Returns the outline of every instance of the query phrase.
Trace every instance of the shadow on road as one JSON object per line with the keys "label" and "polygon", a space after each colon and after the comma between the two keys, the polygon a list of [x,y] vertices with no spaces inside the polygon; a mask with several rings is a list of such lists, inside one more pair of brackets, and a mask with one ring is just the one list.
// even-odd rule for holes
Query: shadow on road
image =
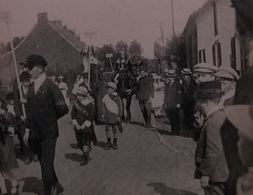
{"label": "shadow on road", "polygon": [[21,181],[24,181],[24,185],[22,191],[22,192],[27,193],[34,193],[40,195],[44,194],[43,193],[43,185],[42,180],[39,179],[35,177],[25,177],[27,178],[22,178]]}
{"label": "shadow on road", "polygon": [[193,192],[188,191],[180,189],[178,189],[170,187],[163,183],[151,183],[147,184],[147,186],[153,187],[155,192],[156,192],[162,195],[199,195]]}
{"label": "shadow on road", "polygon": [[98,147],[105,149],[106,143],[107,142],[99,141],[98,141],[96,145]]}
{"label": "shadow on road", "polygon": [[65,158],[69,160],[71,160],[75,162],[80,162],[78,163],[82,162],[83,158],[83,156],[79,154],[75,153],[67,153],[66,155],[65,153]]}

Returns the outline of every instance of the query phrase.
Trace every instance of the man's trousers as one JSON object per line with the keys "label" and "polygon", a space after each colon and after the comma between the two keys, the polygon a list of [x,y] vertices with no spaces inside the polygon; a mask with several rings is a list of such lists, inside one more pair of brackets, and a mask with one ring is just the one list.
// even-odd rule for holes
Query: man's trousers
{"label": "man's trousers", "polygon": [[151,120],[151,110],[152,112],[151,103],[147,100],[139,100],[140,109],[141,109],[145,122],[146,126],[150,126]]}
{"label": "man's trousers", "polygon": [[54,164],[55,154],[55,150],[57,138],[48,138],[44,139],[39,139],[31,140],[30,143],[31,148],[35,155],[36,154],[37,155],[40,163],[41,168],[42,178],[44,185],[44,193],[46,194],[50,194],[51,191],[54,184],[59,181],[58,180],[55,171]]}

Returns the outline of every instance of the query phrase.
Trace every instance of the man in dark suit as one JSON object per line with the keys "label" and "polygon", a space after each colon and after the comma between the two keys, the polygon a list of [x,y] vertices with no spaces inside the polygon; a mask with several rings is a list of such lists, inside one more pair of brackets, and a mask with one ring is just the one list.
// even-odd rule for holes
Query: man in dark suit
{"label": "man in dark suit", "polygon": [[137,85],[136,89],[137,95],[137,99],[139,100],[139,104],[145,121],[145,126],[146,128],[150,128],[151,122],[151,105],[152,99],[154,96],[154,90],[153,81],[152,77],[148,75],[148,74],[145,70],[141,70],[140,76],[141,77],[137,78]]}
{"label": "man in dark suit", "polygon": [[46,60],[42,56],[36,55],[30,55],[26,60],[26,64],[28,68],[32,78],[34,82],[30,86],[28,91],[27,100],[27,112],[26,131],[24,137],[24,141],[28,144],[28,140],[32,150],[38,157],[41,166],[42,178],[44,185],[44,195],[52,195],[57,194],[63,191],[62,187],[59,183],[55,172],[54,165],[55,151],[56,143],[58,135],[58,127],[57,120],[62,117],[68,112],[68,108],[65,103],[64,98],[60,90],[52,81],[48,79],[44,71],[47,64]]}
{"label": "man in dark suit", "polygon": [[182,98],[182,88],[180,83],[179,82],[176,78],[176,74],[175,70],[172,69],[168,71],[168,72],[165,76],[165,82],[164,101],[164,106],[166,113],[166,114],[170,121],[171,127],[171,133],[175,135],[179,135],[180,133],[180,121],[179,110],[181,106]]}

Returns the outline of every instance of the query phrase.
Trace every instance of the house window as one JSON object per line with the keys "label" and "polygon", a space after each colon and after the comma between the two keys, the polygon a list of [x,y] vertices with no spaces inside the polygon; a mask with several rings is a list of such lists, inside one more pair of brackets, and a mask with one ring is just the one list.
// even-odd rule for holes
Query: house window
{"label": "house window", "polygon": [[205,49],[202,50],[203,62],[206,63],[206,56]]}
{"label": "house window", "polygon": [[236,38],[234,37],[232,38],[231,39],[231,59],[230,57],[231,63],[231,67],[236,70],[237,69],[237,65],[236,60],[237,62],[236,55]]}
{"label": "house window", "polygon": [[220,67],[222,64],[222,58],[221,43],[218,41],[217,41],[213,44],[212,49],[213,65]]}
{"label": "house window", "polygon": [[200,50],[199,53],[199,63],[202,63],[202,50]]}
{"label": "house window", "polygon": [[214,23],[214,35],[217,36],[218,34],[218,29],[217,14],[217,5],[215,1],[214,1],[213,5],[213,9]]}
{"label": "house window", "polygon": [[203,63],[202,62],[206,63],[206,56],[205,49],[201,49],[203,50],[199,50],[199,63]]}
{"label": "house window", "polygon": [[215,44],[213,44],[212,49],[213,65],[216,66],[217,65],[216,62],[216,51],[215,46],[216,48]]}
{"label": "house window", "polygon": [[219,68],[222,64],[222,53],[221,48],[221,44],[218,40],[217,44],[217,48],[218,60],[218,66]]}

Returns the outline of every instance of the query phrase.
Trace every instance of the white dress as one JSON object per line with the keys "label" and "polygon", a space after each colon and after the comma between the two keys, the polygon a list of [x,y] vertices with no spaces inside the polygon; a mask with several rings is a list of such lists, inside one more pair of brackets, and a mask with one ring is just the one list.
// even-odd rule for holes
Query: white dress
{"label": "white dress", "polygon": [[69,104],[69,99],[67,94],[68,88],[67,84],[64,82],[60,82],[58,85],[58,86],[62,93],[65,100],[65,102],[68,106]]}

